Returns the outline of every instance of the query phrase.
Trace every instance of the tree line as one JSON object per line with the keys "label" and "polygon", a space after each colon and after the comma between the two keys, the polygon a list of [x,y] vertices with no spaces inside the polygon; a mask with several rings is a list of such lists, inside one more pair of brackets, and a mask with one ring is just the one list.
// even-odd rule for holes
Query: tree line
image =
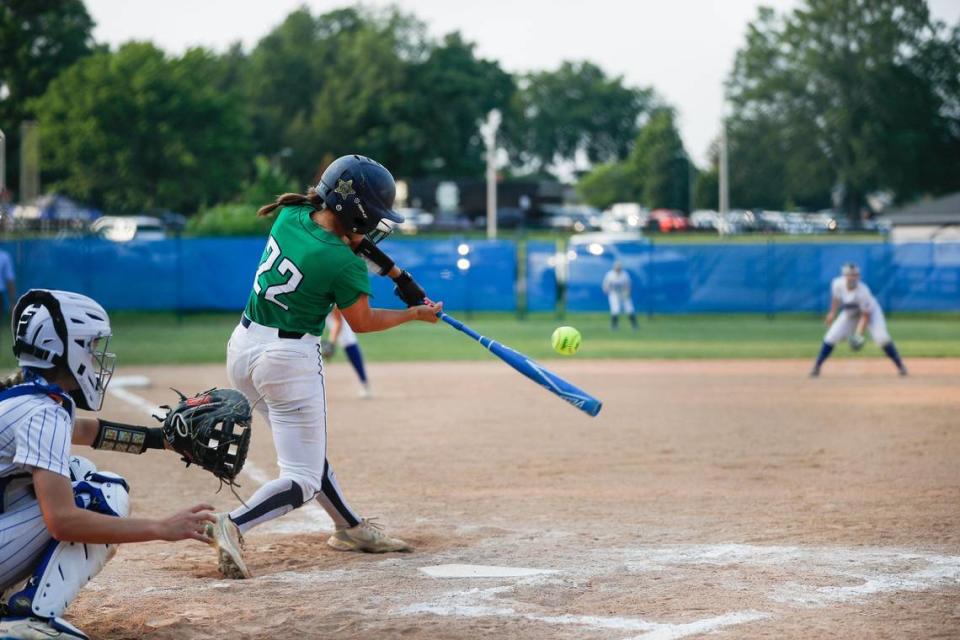
{"label": "tree line", "polygon": [[[514,75],[478,55],[474,45],[455,32],[434,40],[421,20],[400,10],[347,7],[314,16],[306,7],[293,12],[248,51],[238,44],[221,53],[197,48],[175,57],[146,42],[129,42],[113,50],[92,40],[93,22],[81,0],[9,0],[0,6],[0,126],[8,136],[8,175],[16,176],[20,122],[38,121],[44,185],[113,213],[168,209],[188,213],[256,196],[270,187],[311,183],[333,157],[357,150],[381,160],[403,178],[481,178],[485,159],[478,124],[494,107],[504,113],[501,141],[511,159],[504,178],[544,177],[585,160],[591,169],[578,177],[578,191],[585,201],[602,207],[618,201],[638,201],[650,207],[716,208],[718,148],[712,147],[708,166],[699,171],[691,162],[676,127],[674,111],[649,87],[634,87],[587,61],[567,61],[550,70]],[[817,209],[835,202],[857,214],[871,192],[886,190],[901,200],[960,189],[960,28],[932,22],[926,3],[919,0],[810,0],[784,16],[763,8],[751,24],[727,82],[731,204],[741,207]]]}
{"label": "tree line", "polygon": [[[50,2],[13,0],[0,8],[0,86],[7,87],[7,97],[0,101],[0,122],[15,150],[20,121],[36,120],[39,125],[44,183],[49,187],[115,213],[167,209],[190,213],[235,198],[266,175],[262,161],[305,184],[314,180],[333,157],[359,151],[383,161],[400,178],[483,176],[484,153],[478,125],[492,108],[505,114],[501,137],[512,161],[507,173],[539,175],[582,154],[596,163],[625,157],[637,132],[641,114],[653,100],[651,89],[633,88],[588,62],[568,62],[551,71],[520,75],[506,73],[496,61],[483,59],[458,32],[432,40],[422,20],[393,8],[379,11],[349,7],[314,16],[306,7],[293,12],[247,52],[238,44],[221,53],[195,48],[175,57],[146,42],[130,42],[112,50],[92,42],[92,22],[81,0]],[[56,51],[36,44],[57,40]],[[16,154],[11,154],[12,172],[16,173]]]}

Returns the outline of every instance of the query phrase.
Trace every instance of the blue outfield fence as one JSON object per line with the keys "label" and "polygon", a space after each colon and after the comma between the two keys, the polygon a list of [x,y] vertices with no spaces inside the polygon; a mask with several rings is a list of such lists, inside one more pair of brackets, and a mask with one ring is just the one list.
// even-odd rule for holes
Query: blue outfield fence
{"label": "blue outfield fence", "polygon": [[[633,300],[639,313],[689,313],[734,312],[767,313],[821,311],[829,304],[828,284],[845,262],[860,263],[864,277],[885,309],[893,311],[960,311],[960,243],[875,243],[659,244],[643,241],[582,245],[560,252],[555,242],[530,241],[525,246],[524,305],[528,311],[554,311],[562,299],[568,311],[604,311],[608,304],[599,284],[616,259],[621,261],[633,280]],[[265,238],[192,238],[116,243],[96,238],[55,239],[0,243],[14,258],[20,291],[33,287],[67,289],[89,294],[111,310],[240,310],[246,301]],[[412,272],[432,298],[444,301],[448,309],[459,311],[515,311],[518,307],[518,245],[513,241],[449,240],[387,240],[383,247],[400,265]],[[400,307],[388,279],[370,276],[377,306]]]}
{"label": "blue outfield fence", "polygon": [[[58,240],[30,240],[0,243],[0,248],[9,252],[14,259],[20,291],[36,287],[72,290],[90,295],[110,310],[239,310],[245,305],[265,243],[265,238],[190,238],[117,243],[97,238],[77,238]],[[466,242],[450,240],[385,241],[382,247],[404,268],[412,272],[432,298],[443,301],[450,310],[512,311],[516,309],[516,243],[502,241]],[[393,294],[393,282],[371,274],[375,306],[399,308],[403,305]]]}

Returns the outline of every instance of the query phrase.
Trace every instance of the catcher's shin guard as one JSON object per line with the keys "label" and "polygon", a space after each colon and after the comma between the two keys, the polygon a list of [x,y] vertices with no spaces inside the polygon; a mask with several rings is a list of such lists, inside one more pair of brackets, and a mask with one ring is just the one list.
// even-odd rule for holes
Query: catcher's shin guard
{"label": "catcher's shin guard", "polygon": [[[15,616],[35,616],[48,619],[60,616],[86,583],[96,575],[116,552],[116,545],[93,544],[51,540],[23,589],[11,595],[6,604],[8,613]],[[71,474],[82,474],[82,478],[72,482],[76,504],[82,508],[117,517],[126,517],[129,513],[128,485],[121,476],[108,472],[100,472],[86,459],[74,457],[70,461]]]}

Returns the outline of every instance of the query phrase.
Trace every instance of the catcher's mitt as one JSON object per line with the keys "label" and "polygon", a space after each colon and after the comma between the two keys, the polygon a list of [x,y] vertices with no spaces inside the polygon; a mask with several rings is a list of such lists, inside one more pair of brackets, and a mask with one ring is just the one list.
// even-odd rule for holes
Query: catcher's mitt
{"label": "catcher's mitt", "polygon": [[215,388],[188,398],[178,391],[180,402],[169,410],[162,422],[165,439],[172,449],[179,453],[188,466],[193,463],[210,472],[223,482],[233,485],[245,462],[251,435],[252,410],[245,396],[237,390]]}
{"label": "catcher's mitt", "polygon": [[855,335],[850,336],[848,341],[850,346],[853,351],[859,351],[864,347],[865,343],[865,338],[861,335]]}

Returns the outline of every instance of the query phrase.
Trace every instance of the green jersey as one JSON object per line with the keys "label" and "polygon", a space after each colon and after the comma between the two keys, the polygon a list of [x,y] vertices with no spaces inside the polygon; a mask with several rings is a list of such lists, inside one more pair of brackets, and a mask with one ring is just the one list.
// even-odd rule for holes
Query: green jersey
{"label": "green jersey", "polygon": [[366,263],[353,252],[341,239],[314,223],[310,216],[314,209],[308,206],[288,206],[281,209],[272,227],[245,310],[247,317],[259,324],[283,330],[310,334],[318,336],[322,334],[326,317],[334,304],[343,309],[349,307],[363,294],[370,295],[370,286]]}

